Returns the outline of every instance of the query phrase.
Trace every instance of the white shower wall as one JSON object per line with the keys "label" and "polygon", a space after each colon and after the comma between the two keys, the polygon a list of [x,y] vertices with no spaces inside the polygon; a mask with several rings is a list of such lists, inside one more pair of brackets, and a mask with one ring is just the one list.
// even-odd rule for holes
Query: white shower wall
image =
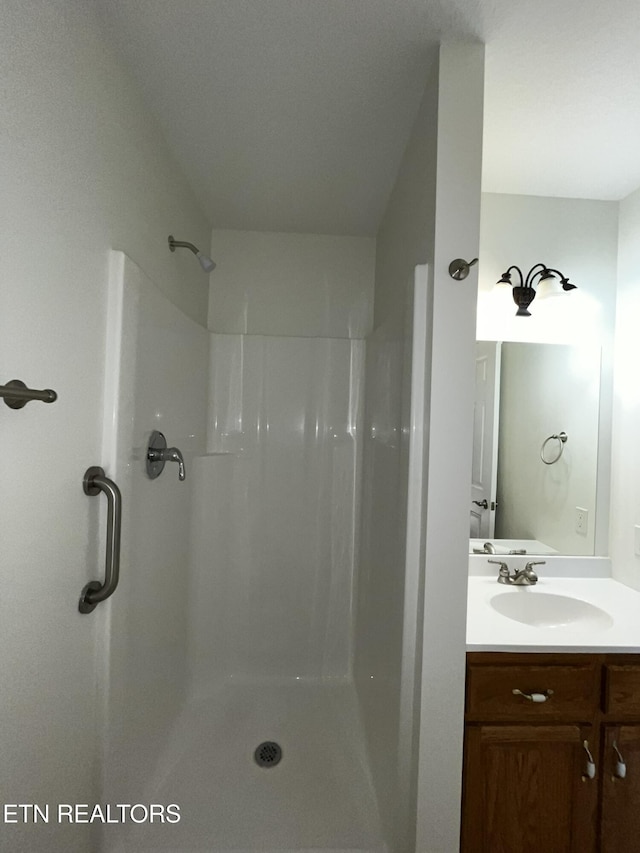
{"label": "white shower wall", "polygon": [[[113,252],[104,460],[107,470],[121,485],[124,506],[121,585],[102,612],[107,619],[105,802],[178,802],[184,819],[170,832],[162,825],[106,826],[99,847],[112,853],[285,850],[385,852],[354,687],[350,676],[353,590],[356,544],[364,342],[360,340],[211,335],[175,308],[125,255]],[[178,482],[176,465],[168,464],[159,480],[149,481],[144,470],[145,443],[154,427],[185,452],[187,481]],[[267,773],[252,760],[256,745],[267,738],[280,742],[284,757],[277,771]]]}
{"label": "white shower wall", "polygon": [[196,463],[195,553],[192,593],[192,676],[198,690],[216,676],[281,677],[307,678],[348,676],[351,672],[353,589],[357,546],[358,488],[364,357],[364,341],[344,339],[211,334],[207,456]]}
{"label": "white shower wall", "polygon": [[410,804],[415,770],[416,742],[415,693],[419,668],[421,565],[424,554],[423,531],[423,466],[425,372],[427,366],[427,266],[416,268],[416,282],[410,281],[401,307],[402,315],[380,325],[367,341],[366,391],[366,437],[364,447],[361,551],[357,601],[357,626],[355,679],[366,728],[372,772],[386,838],[394,851],[410,850],[414,830]]}
{"label": "white shower wall", "polygon": [[[123,510],[120,583],[112,598],[96,614],[106,619],[104,642],[101,646],[105,669],[105,765],[104,796],[108,802],[139,802],[183,702],[186,689],[190,529],[194,458],[205,450],[205,384],[209,333],[168,301],[141,269],[121,252],[111,252],[103,463],[107,474],[117,482],[122,493]],[[176,464],[168,463],[159,479],[149,480],[145,467],[146,448],[152,429],[164,432],[169,445],[179,447],[185,458],[187,479],[180,483]],[[93,509],[94,530],[104,515],[104,507],[94,498]],[[114,832],[109,826],[105,831],[107,850]]]}

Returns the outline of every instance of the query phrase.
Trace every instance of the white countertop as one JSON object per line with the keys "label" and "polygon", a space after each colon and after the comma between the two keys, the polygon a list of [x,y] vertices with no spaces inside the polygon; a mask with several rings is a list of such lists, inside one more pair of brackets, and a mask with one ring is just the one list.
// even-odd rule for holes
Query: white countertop
{"label": "white countertop", "polygon": [[[510,551],[516,549],[524,549],[526,553],[531,556],[538,555],[557,555],[558,551],[550,546],[538,540],[526,539],[490,539],[495,549],[495,554],[509,555]],[[484,551],[484,545],[487,539],[469,539],[470,554],[474,554],[474,549],[478,549],[480,552]]]}
{"label": "white countertop", "polygon": [[[539,575],[539,582],[533,586],[510,586],[497,583],[497,573],[469,576],[467,628],[467,651],[543,652],[640,652],[640,593],[608,577],[561,577]],[[498,613],[489,601],[498,594],[535,596],[542,593],[567,596],[597,607],[609,614],[612,624],[587,628],[569,624],[539,627],[523,623]]]}

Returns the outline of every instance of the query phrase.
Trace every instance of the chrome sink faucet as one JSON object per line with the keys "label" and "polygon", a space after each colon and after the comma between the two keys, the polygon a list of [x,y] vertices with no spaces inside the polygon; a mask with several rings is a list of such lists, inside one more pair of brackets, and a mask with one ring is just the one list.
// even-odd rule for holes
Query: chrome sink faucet
{"label": "chrome sink faucet", "polygon": [[523,569],[516,570],[511,574],[508,566],[505,562],[494,560],[488,560],[489,563],[496,564],[500,566],[497,582],[508,585],[533,585],[537,583],[538,577],[532,566],[544,565],[546,561],[528,561]]}

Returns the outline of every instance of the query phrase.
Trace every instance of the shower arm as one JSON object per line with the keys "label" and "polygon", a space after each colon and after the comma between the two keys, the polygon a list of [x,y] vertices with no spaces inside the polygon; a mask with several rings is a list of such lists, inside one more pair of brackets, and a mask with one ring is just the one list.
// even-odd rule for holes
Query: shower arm
{"label": "shower arm", "polygon": [[194,254],[199,254],[199,249],[195,245],[189,242],[176,240],[171,236],[169,239],[169,246],[171,251],[175,251],[175,247],[182,247],[190,249]]}

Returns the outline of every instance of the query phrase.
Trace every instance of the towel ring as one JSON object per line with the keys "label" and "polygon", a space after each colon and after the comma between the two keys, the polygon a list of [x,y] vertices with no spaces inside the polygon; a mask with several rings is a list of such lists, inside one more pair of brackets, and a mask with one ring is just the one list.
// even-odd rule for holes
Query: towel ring
{"label": "towel ring", "polygon": [[[540,457],[544,464],[549,465],[556,463],[561,457],[563,453],[565,443],[567,442],[568,438],[567,434],[563,431],[558,434],[554,434],[546,438],[543,443],[540,452]],[[552,440],[556,440],[559,442],[557,455],[552,459],[545,458],[545,449],[547,444]]]}

